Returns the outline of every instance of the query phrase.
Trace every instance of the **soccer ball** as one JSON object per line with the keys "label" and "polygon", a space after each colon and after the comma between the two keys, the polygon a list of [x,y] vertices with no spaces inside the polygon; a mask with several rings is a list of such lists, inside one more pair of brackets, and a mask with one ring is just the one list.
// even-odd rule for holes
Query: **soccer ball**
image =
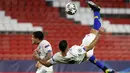
{"label": "soccer ball", "polygon": [[77,8],[75,4],[71,3],[67,3],[65,8],[65,12],[70,15],[74,15],[77,11]]}

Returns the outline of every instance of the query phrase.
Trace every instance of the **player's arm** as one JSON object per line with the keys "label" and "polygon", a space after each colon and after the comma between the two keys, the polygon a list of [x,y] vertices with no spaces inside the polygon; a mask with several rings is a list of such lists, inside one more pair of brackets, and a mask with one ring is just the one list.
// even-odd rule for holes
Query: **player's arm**
{"label": "player's arm", "polygon": [[47,67],[49,67],[53,65],[51,62],[51,60],[43,61],[45,60],[39,60],[39,62],[43,65]]}
{"label": "player's arm", "polygon": [[[106,30],[102,27],[100,27],[98,31],[99,32],[95,34],[97,34],[96,37],[91,43],[88,47],[89,48],[93,48],[96,44],[99,39],[100,35],[104,33],[105,31]],[[89,50],[89,49],[88,48],[88,50]]]}
{"label": "player's arm", "polygon": [[46,57],[45,59],[41,59],[38,55],[34,54],[33,57],[36,61],[39,61],[36,63],[42,64],[48,67],[50,64],[48,63],[50,62],[46,60],[50,57]]}
{"label": "player's arm", "polygon": [[39,60],[40,63],[48,67],[50,66],[58,63],[57,61],[59,58],[58,54],[56,54],[58,53],[54,54],[53,58],[52,56],[51,59],[47,60],[48,61]]}
{"label": "player's arm", "polygon": [[49,50],[46,55],[44,59],[41,60],[45,61],[48,61],[52,56],[52,52],[53,51]]}
{"label": "player's arm", "polygon": [[[45,61],[49,60],[52,56],[52,51],[50,49],[46,54],[45,58],[42,59],[44,61]],[[39,55],[37,51],[34,51],[33,56],[34,59],[38,61],[39,60],[41,60],[40,56]]]}
{"label": "player's arm", "polygon": [[36,68],[39,68],[43,65],[41,63],[37,61],[37,63],[35,65]]}
{"label": "player's arm", "polygon": [[47,55],[43,58],[40,58],[39,54],[38,56],[39,50],[35,50],[34,53],[33,57],[34,57],[35,60],[39,61],[40,60],[45,61],[49,60],[52,56],[52,49],[50,44],[48,43],[50,42],[47,42],[45,43],[44,44],[42,47],[42,48],[46,54]]}
{"label": "player's arm", "polygon": [[39,54],[39,53],[38,49],[35,49],[33,55],[33,57],[35,60],[39,60],[40,59]]}
{"label": "player's arm", "polygon": [[92,47],[93,49],[99,39],[100,34],[97,34],[94,40],[87,46],[86,47],[86,51],[88,51],[92,49]]}
{"label": "player's arm", "polygon": [[99,39],[100,35],[104,32],[104,29],[103,28],[99,26],[99,29],[95,29],[93,28],[90,32],[90,33],[95,35],[95,37],[91,43],[87,46],[86,47],[86,51],[88,51],[92,49],[96,44]]}
{"label": "player's arm", "polygon": [[52,57],[51,53],[48,53],[48,56],[43,59],[42,59],[37,55],[33,55],[34,59],[38,61],[38,63],[39,61],[41,65],[42,64],[48,67],[52,65],[49,59],[50,59],[51,55]]}
{"label": "player's arm", "polygon": [[96,35],[95,39],[88,45],[90,46],[86,46],[86,50],[88,51],[92,49],[96,44],[99,39],[100,35],[104,33],[105,31],[106,30],[102,27],[100,27],[98,31],[99,32],[96,32],[92,29],[91,33],[93,30]]}
{"label": "player's arm", "polygon": [[38,56],[35,52],[33,55],[33,58],[38,61],[41,60],[46,61],[50,59],[52,55],[51,52],[48,52],[46,57],[43,59],[40,58],[39,55]]}

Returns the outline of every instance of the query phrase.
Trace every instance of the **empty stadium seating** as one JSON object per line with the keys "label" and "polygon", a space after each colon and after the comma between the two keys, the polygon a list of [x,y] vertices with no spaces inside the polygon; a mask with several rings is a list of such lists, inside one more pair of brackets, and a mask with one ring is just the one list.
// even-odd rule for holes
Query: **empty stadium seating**
{"label": "empty stadium seating", "polygon": [[[13,19],[9,16],[5,16],[5,11],[0,11],[0,27],[1,25],[0,30],[2,32],[31,32],[41,30],[42,32],[42,28],[37,26],[33,27],[32,24],[33,23],[20,23],[16,20],[18,19]],[[37,28],[38,28],[38,29],[37,30]]]}
{"label": "empty stadium seating", "polygon": [[[20,59],[25,59],[23,58],[28,59],[32,58],[31,55],[32,54],[34,49],[33,48],[32,44],[31,43],[31,35],[24,35],[20,34],[22,35],[18,34],[11,34],[9,35],[2,35],[0,36],[1,44],[0,43],[1,49],[0,47],[1,51],[1,59],[6,60],[17,59],[15,60]],[[29,58],[26,58],[27,57]]]}
{"label": "empty stadium seating", "polygon": [[[110,0],[112,1],[108,0],[91,0],[93,1],[100,5],[101,7],[110,8],[110,7],[113,8],[125,8],[127,3],[123,0]],[[86,7],[87,5],[85,2],[87,1],[85,0],[80,0],[81,7]],[[75,1],[79,1],[77,0],[72,0]]]}

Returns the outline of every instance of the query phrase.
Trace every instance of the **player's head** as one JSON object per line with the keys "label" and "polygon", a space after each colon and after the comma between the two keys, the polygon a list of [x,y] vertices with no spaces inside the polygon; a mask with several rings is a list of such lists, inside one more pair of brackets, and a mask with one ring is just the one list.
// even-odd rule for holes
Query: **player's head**
{"label": "player's head", "polygon": [[37,44],[42,40],[44,39],[44,35],[43,32],[39,31],[35,31],[34,33],[33,31],[32,38],[32,44]]}
{"label": "player's head", "polygon": [[63,52],[65,52],[67,48],[68,45],[66,40],[61,40],[59,44],[59,49]]}

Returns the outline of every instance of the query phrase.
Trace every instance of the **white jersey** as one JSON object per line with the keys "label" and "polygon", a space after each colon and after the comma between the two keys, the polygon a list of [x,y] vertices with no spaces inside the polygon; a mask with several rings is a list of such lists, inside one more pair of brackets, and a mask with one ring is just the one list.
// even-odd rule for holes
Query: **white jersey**
{"label": "white jersey", "polygon": [[[50,43],[46,40],[42,40],[38,46],[37,49],[38,49],[38,53],[41,59],[44,59],[46,56],[48,52],[52,52],[52,48]],[[52,65],[51,67],[47,67],[43,65],[37,70],[37,72],[35,73],[41,73],[45,71],[45,72],[49,71],[53,71]]]}
{"label": "white jersey", "polygon": [[62,56],[61,52],[57,52],[51,59],[51,63],[54,64],[60,63],[71,64],[77,64],[78,62],[78,64],[82,62],[85,58],[85,54],[86,52],[84,48],[80,46],[75,45],[71,47],[68,51],[66,56]]}
{"label": "white jersey", "polygon": [[71,64],[72,62],[72,64],[76,63],[80,63],[87,60],[88,59],[87,56],[88,58],[87,54],[88,56],[90,52],[91,53],[91,51],[93,55],[93,49],[87,52],[89,52],[89,53],[86,53],[86,49],[83,47],[85,47],[92,43],[92,42],[95,38],[96,36],[94,34],[90,33],[91,34],[88,34],[83,38],[82,43],[80,46],[75,45],[71,47],[68,51],[66,56],[62,56],[61,52],[56,53],[51,59],[51,63],[53,64],[60,63],[66,63]]}
{"label": "white jersey", "polygon": [[51,51],[52,51],[52,48],[50,44],[47,40],[42,40],[40,44],[39,44],[37,48],[39,49],[38,52],[39,50],[39,55],[41,59],[45,58],[46,54]]}

